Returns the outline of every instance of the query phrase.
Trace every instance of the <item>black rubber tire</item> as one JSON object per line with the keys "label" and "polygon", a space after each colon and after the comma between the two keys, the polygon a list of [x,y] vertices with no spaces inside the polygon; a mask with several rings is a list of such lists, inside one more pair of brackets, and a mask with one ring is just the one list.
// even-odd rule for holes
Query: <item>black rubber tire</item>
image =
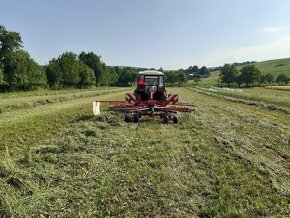
{"label": "black rubber tire", "polygon": [[134,115],[134,121],[135,123],[139,123],[139,114],[137,113],[135,114]]}
{"label": "black rubber tire", "polygon": [[178,123],[178,118],[175,116],[173,116],[173,123],[176,124]]}
{"label": "black rubber tire", "polygon": [[160,100],[162,101],[166,101],[168,98],[167,94],[168,93],[164,92],[160,94]]}
{"label": "black rubber tire", "polygon": [[125,116],[124,121],[128,123],[132,121],[132,118],[127,114],[125,114]]}
{"label": "black rubber tire", "polygon": [[164,124],[168,124],[169,121],[169,117],[166,115],[165,114],[162,118],[163,125]]}

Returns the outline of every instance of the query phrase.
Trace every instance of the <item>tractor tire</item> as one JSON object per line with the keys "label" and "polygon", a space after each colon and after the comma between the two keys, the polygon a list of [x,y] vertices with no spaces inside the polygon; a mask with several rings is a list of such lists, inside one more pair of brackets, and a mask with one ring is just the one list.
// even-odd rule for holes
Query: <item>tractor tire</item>
{"label": "tractor tire", "polygon": [[178,123],[178,118],[175,116],[173,116],[173,123],[176,124]]}
{"label": "tractor tire", "polygon": [[160,100],[162,101],[166,101],[168,98],[167,94],[168,93],[164,92],[160,94]]}
{"label": "tractor tire", "polygon": [[138,113],[134,114],[134,121],[135,123],[139,123],[139,120],[140,118]]}
{"label": "tractor tire", "polygon": [[124,121],[128,123],[132,121],[132,117],[131,119],[130,115],[126,114],[125,115]]}
{"label": "tractor tire", "polygon": [[168,124],[169,121],[169,117],[166,115],[165,114],[162,118],[163,125],[164,124]]}

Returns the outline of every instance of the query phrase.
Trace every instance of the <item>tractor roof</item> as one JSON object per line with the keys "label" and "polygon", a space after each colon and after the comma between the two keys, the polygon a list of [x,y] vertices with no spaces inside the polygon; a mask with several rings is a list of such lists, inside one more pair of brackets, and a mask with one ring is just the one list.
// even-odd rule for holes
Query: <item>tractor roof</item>
{"label": "tractor roof", "polygon": [[165,74],[159,71],[153,70],[144,70],[146,71],[141,71],[137,74],[140,75],[148,75],[161,76]]}

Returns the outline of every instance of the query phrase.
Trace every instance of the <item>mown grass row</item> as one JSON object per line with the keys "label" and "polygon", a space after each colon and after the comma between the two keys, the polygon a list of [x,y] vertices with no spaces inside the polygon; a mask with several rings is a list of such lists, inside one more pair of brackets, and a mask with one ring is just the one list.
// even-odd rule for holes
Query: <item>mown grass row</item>
{"label": "mown grass row", "polygon": [[263,88],[240,89],[224,90],[220,88],[210,88],[198,87],[194,87],[195,90],[214,96],[219,97],[230,100],[251,105],[255,105],[272,110],[278,110],[285,111],[287,114],[290,107],[290,96],[287,92],[279,90],[271,90]]}
{"label": "mown grass row", "polygon": [[[21,155],[21,150],[33,145],[43,140],[56,136],[72,122],[87,114],[92,114],[92,101],[96,99],[96,97],[88,97],[86,96],[62,102],[57,102],[50,104],[40,105],[33,108],[26,108],[0,114],[0,156],[8,148],[11,155]],[[97,98],[102,99],[110,98],[117,99],[124,97],[126,91],[122,90],[123,91],[117,90],[117,92],[113,91],[109,94],[104,94],[108,92],[106,90],[102,93],[97,93]]]}
{"label": "mown grass row", "polygon": [[62,102],[88,97],[95,97],[105,95],[107,94],[120,92],[126,90],[126,88],[120,88],[114,87],[116,88],[100,88],[96,90],[72,90],[71,92],[65,91],[59,91],[59,94],[55,91],[40,92],[31,92],[31,94],[24,94],[22,93],[18,95],[16,94],[12,94],[3,98],[0,97],[0,114],[6,112],[14,111],[14,110],[34,108],[38,106],[43,105],[52,104]]}
{"label": "mown grass row", "polygon": [[264,88],[268,89],[279,90],[287,91],[290,91],[290,86],[267,86]]}
{"label": "mown grass row", "polygon": [[[45,142],[41,142],[22,150],[22,154],[15,159],[9,156],[10,150],[6,152],[4,161],[1,162],[0,175],[1,184],[0,215],[5,216],[101,217],[115,216],[142,217],[146,216],[207,217],[230,217],[289,216],[290,211],[287,174],[289,157],[287,124],[289,120],[285,115],[262,109],[258,111],[249,106],[227,101],[198,93],[188,89],[179,88],[171,90],[181,94],[181,99],[193,103],[197,106],[197,111],[193,116],[183,117],[178,125],[164,125],[158,120],[144,120],[139,125],[133,123],[127,124],[123,122],[123,116],[115,113],[106,113],[97,117],[87,115],[68,125],[68,129],[53,139]],[[283,155],[283,161],[277,159]]]}

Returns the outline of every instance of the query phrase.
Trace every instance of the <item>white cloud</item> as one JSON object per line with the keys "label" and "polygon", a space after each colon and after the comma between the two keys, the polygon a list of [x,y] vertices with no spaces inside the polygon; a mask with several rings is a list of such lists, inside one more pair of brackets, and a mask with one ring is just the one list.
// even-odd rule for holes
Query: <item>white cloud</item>
{"label": "white cloud", "polygon": [[164,67],[166,69],[177,69],[182,67],[186,68],[195,64],[200,66],[204,65],[209,67],[220,66],[226,63],[230,63],[248,61],[260,61],[274,59],[290,57],[290,34],[289,36],[278,38],[275,40],[266,44],[254,46],[244,47],[239,47],[231,50],[223,51],[219,51],[211,52],[199,57],[189,57]]}
{"label": "white cloud", "polygon": [[274,32],[278,32],[286,28],[282,27],[266,27],[264,28],[263,29],[264,32],[270,32],[268,33]]}

